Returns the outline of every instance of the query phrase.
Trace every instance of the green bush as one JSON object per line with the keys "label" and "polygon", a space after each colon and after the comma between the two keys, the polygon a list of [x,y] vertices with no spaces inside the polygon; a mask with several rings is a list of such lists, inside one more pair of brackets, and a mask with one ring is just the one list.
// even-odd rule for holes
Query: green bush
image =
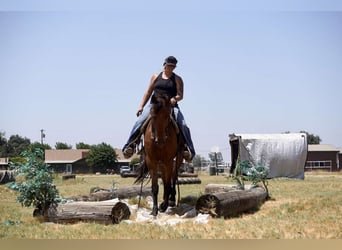
{"label": "green bush", "polygon": [[257,185],[260,181],[262,183],[267,193],[267,197],[270,198],[269,195],[269,191],[267,185],[268,185],[267,181],[267,177],[270,171],[269,167],[263,165],[259,163],[255,165],[253,165],[250,161],[244,160],[246,161],[238,162],[238,163],[235,169],[234,173],[232,177],[237,181],[240,188],[244,190],[244,181],[248,181],[252,182],[253,185]]}
{"label": "green bush", "polygon": [[56,203],[59,199],[58,191],[53,183],[53,170],[48,164],[44,163],[43,150],[39,148],[24,151],[21,155],[26,161],[16,163],[10,162],[10,166],[15,172],[17,176],[16,181],[8,184],[11,189],[18,191],[17,201],[21,203],[23,206],[28,207],[33,206],[39,211],[41,215],[44,215],[46,211],[51,204]]}

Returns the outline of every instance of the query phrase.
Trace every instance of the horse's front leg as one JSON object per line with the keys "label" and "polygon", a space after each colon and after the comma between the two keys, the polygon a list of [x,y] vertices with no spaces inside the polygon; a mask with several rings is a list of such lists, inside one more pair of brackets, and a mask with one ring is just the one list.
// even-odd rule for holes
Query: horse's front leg
{"label": "horse's front leg", "polygon": [[170,180],[167,180],[163,179],[164,189],[163,202],[160,204],[159,209],[161,212],[165,212],[169,205],[169,199],[171,188]]}
{"label": "horse's front leg", "polygon": [[158,175],[156,174],[154,174],[150,177],[152,177],[152,191],[153,205],[151,215],[156,216],[157,216],[158,212],[158,193],[159,189],[158,180]]}

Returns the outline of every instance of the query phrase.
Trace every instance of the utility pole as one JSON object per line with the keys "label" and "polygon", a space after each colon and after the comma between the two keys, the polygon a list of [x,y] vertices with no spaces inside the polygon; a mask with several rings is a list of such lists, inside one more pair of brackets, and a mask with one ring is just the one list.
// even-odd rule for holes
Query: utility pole
{"label": "utility pole", "polygon": [[44,129],[39,130],[41,131],[41,143],[43,146],[43,140],[45,137]]}

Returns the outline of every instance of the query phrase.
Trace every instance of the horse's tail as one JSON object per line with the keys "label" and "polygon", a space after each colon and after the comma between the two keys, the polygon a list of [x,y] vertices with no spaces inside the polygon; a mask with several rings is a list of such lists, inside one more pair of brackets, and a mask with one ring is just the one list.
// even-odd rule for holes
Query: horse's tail
{"label": "horse's tail", "polygon": [[148,169],[146,165],[145,156],[144,150],[141,151],[140,163],[138,167],[137,168],[136,173],[138,174],[134,183],[134,184],[138,184],[143,182],[144,179],[148,173]]}

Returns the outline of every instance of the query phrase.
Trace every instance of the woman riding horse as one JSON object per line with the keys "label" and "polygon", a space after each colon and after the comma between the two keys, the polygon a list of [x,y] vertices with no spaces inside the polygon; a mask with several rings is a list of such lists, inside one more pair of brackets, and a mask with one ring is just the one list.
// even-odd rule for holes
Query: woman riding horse
{"label": "woman riding horse", "polygon": [[151,105],[150,103],[147,108],[143,109],[152,95],[152,94],[161,95],[167,95],[173,108],[175,118],[185,142],[185,146],[184,157],[186,161],[190,162],[195,155],[195,151],[191,137],[190,131],[185,122],[183,115],[180,110],[178,104],[183,98],[183,79],[172,71],[176,68],[177,60],[174,56],[168,56],[163,63],[164,69],[160,74],[154,74],[151,78],[148,88],[144,95],[140,106],[137,112],[138,119],[132,129],[128,140],[122,150],[125,158],[130,158],[134,153],[141,134],[140,130],[145,121],[148,119]]}
{"label": "woman riding horse", "polygon": [[144,136],[144,148],[141,157],[140,171],[135,183],[142,182],[148,172],[152,181],[152,188],[153,206],[151,214],[156,216],[158,212],[158,193],[159,189],[158,180],[159,174],[163,180],[164,189],[163,202],[159,205],[159,210],[163,212],[170,206],[175,206],[176,185],[178,176],[178,171],[183,161],[182,151],[178,150],[184,146],[184,142],[174,121],[172,115],[172,107],[170,102],[170,98],[166,95],[153,95],[151,101],[152,105],[150,111],[151,118],[148,122]]}

